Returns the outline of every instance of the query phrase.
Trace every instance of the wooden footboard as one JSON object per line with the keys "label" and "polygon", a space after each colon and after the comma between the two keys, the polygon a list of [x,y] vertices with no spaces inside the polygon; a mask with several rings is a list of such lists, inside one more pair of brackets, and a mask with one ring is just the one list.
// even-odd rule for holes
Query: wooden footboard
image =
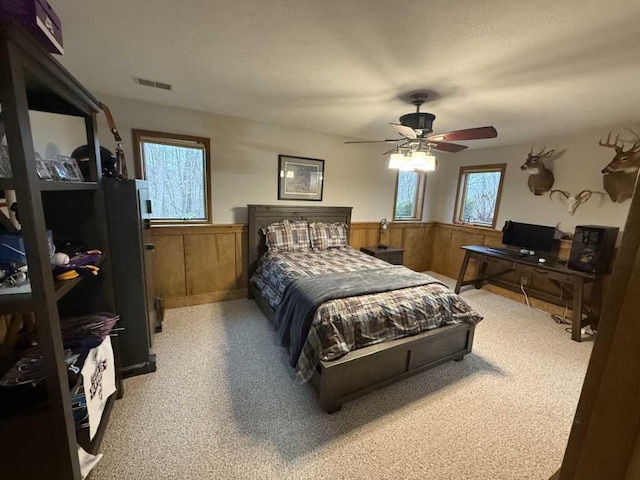
{"label": "wooden footboard", "polygon": [[[451,360],[461,361],[466,354],[471,352],[475,326],[464,323],[442,327],[412,336],[386,342],[353,351],[337,360],[320,363],[311,381],[319,394],[321,407],[330,414],[338,411],[344,403]],[[252,284],[249,289],[251,295],[273,325],[274,311],[256,288]]]}
{"label": "wooden footboard", "polygon": [[417,335],[390,341],[356,350],[335,361],[321,362],[312,378],[312,382],[318,391],[322,408],[329,413],[337,412],[344,403],[451,360],[461,361],[466,354],[471,352],[475,326],[465,323],[447,326],[421,333]]}

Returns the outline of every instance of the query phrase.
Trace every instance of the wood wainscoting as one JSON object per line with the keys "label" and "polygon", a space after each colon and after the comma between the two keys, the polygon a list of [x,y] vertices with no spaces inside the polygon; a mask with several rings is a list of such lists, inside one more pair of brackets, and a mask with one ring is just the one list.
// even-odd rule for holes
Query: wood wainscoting
{"label": "wood wainscoting", "polygon": [[[155,245],[154,270],[156,293],[164,295],[165,309],[242,298],[247,295],[247,229],[245,224],[221,224],[194,226],[152,226],[152,234]],[[404,248],[404,265],[416,271],[431,270],[456,279],[464,256],[461,246],[474,244],[478,245],[501,246],[501,232],[497,230],[432,222],[393,222],[381,233],[379,222],[355,222],[351,224],[350,245],[354,248],[382,243]],[[543,279],[533,278],[528,288],[557,295],[557,287]],[[525,301],[522,294],[487,284],[486,289],[518,301]],[[563,313],[564,309],[536,299],[531,299],[532,306],[554,313]],[[567,258],[571,245],[570,241],[561,241],[560,255]],[[468,271],[469,278],[475,274],[478,266],[471,262]],[[518,286],[520,281],[515,273],[505,278]]]}
{"label": "wood wainscoting", "polygon": [[[165,308],[173,308],[241,298],[247,295],[248,280],[247,275],[247,227],[243,224],[176,226],[152,226],[152,235],[155,246],[154,273],[156,292],[164,297]],[[433,223],[392,223],[379,239],[380,224],[375,222],[352,223],[350,235],[350,245],[358,249],[363,246],[384,243],[405,248],[404,265],[418,271],[428,270],[432,241]]]}
{"label": "wood wainscoting", "polygon": [[152,235],[155,246],[154,267],[154,278],[157,294],[163,295],[165,308],[172,308],[209,303],[246,297],[247,293],[247,255],[246,226],[242,224],[226,224],[222,225],[179,226],[152,226]]}
{"label": "wood wainscoting", "polygon": [[362,222],[360,223],[352,223],[350,235],[350,245],[354,248],[359,249],[364,246],[372,246],[381,243],[392,246],[404,248],[404,265],[416,271],[425,271],[430,269],[431,249],[433,242],[434,224],[423,222],[406,222],[390,223],[389,228],[381,232],[380,223],[374,222]]}

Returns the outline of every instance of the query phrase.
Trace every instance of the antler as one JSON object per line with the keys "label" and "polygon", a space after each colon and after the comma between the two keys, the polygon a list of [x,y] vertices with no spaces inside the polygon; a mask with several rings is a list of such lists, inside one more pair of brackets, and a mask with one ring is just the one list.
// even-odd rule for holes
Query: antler
{"label": "antler", "polygon": [[600,147],[601,146],[611,148],[619,148],[618,141],[619,143],[619,133],[616,135],[614,143],[611,143],[611,140],[612,132],[610,129],[606,142],[605,141],[604,143],[602,138],[599,142]]}
{"label": "antler", "polygon": [[552,201],[552,196],[554,192],[560,193],[566,198],[568,199],[571,195],[569,192],[561,190],[555,189],[551,190],[550,189],[549,196]]}
{"label": "antler", "polygon": [[589,200],[594,192],[590,190],[585,189],[576,195],[575,197],[578,201],[578,204],[581,204]]}
{"label": "antler", "polygon": [[635,143],[633,145],[629,150],[629,152],[634,152],[640,150],[640,135],[636,132],[630,128],[626,128],[626,130],[627,130],[633,134],[637,139]]}

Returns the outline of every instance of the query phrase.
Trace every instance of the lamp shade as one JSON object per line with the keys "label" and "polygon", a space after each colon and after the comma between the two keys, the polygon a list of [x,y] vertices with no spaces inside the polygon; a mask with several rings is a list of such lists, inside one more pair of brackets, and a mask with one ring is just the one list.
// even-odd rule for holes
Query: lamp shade
{"label": "lamp shade", "polygon": [[436,157],[432,155],[425,152],[417,151],[412,152],[410,162],[412,167],[417,170],[424,171],[436,171]]}
{"label": "lamp shade", "polygon": [[401,168],[405,161],[405,157],[404,154],[400,153],[393,153],[390,157],[390,158],[388,166],[389,169],[397,169]]}

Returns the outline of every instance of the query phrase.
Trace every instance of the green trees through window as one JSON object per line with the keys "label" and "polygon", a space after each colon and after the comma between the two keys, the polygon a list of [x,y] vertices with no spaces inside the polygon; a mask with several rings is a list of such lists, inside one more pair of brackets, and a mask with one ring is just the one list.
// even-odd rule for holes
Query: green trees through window
{"label": "green trees through window", "polygon": [[160,223],[207,223],[211,221],[210,212],[211,178],[210,163],[209,138],[133,129],[136,177],[147,180],[152,209],[152,221]]}
{"label": "green trees through window", "polygon": [[178,146],[143,141],[142,146],[146,176],[149,187],[149,193],[153,208],[152,218],[157,219],[165,219],[202,220],[206,219],[205,190],[205,153],[203,148]]}
{"label": "green trees through window", "polygon": [[497,219],[497,213],[500,197],[502,181],[506,165],[492,165],[468,167],[461,167],[458,188],[458,192],[454,217],[454,223],[466,223],[494,227]]}
{"label": "green trees through window", "polygon": [[422,203],[424,192],[425,174],[412,171],[398,171],[394,216],[394,220],[421,220],[422,214]]}

